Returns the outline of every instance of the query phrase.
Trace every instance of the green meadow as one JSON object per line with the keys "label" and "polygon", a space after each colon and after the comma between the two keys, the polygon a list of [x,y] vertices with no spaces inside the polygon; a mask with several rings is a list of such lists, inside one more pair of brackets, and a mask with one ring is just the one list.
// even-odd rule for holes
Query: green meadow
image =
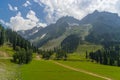
{"label": "green meadow", "polygon": [[[21,65],[15,64],[10,61],[10,59],[0,59],[0,80],[105,80],[105,79],[90,75],[83,72],[76,71],[56,64],[53,62],[55,60],[49,60],[35,59],[36,55],[34,53],[33,57],[34,57],[33,61],[28,64]],[[58,62],[64,65],[66,65],[76,69],[84,70],[88,72],[89,72],[105,77],[111,78],[113,80],[120,80],[119,73],[120,75],[120,67],[112,66],[103,65],[95,63],[90,62],[90,61],[85,59],[85,55],[86,49],[85,49],[86,47],[88,52],[97,50],[98,49],[103,48],[99,45],[82,45],[80,46],[79,46],[75,53],[71,54],[68,55],[68,61],[59,60],[55,62]],[[14,53],[12,49],[13,48],[11,48],[7,46],[3,46],[5,47],[0,47],[0,51],[5,53],[10,56]],[[5,55],[4,57],[6,57]]]}
{"label": "green meadow", "polygon": [[120,80],[120,75],[119,77],[120,71],[120,67],[113,66],[103,65],[95,63],[84,61],[78,61],[80,62],[76,61],[77,62],[69,61],[60,61],[60,63],[70,66],[75,68],[84,70],[94,73],[104,76],[111,78],[113,80]]}
{"label": "green meadow", "polygon": [[65,68],[53,63],[52,61],[40,60],[33,60],[30,64],[21,66],[21,70],[22,80],[105,80],[103,79],[91,76],[90,75],[79,72],[78,72]]}

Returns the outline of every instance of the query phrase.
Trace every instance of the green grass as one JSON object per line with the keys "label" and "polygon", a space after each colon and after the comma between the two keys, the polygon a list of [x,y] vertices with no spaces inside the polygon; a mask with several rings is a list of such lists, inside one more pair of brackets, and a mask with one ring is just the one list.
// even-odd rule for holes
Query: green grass
{"label": "green grass", "polygon": [[0,80],[20,80],[19,66],[17,64],[11,63],[9,59],[0,59]]}
{"label": "green grass", "polygon": [[[103,80],[100,78],[98,78],[84,73],[78,72],[68,69],[65,68],[53,63],[52,61],[46,60],[36,60],[36,54],[33,55],[34,60],[29,64],[22,65],[20,66],[16,64],[12,63],[11,63],[9,59],[3,60],[4,59],[0,59],[0,80]],[[93,51],[97,51],[95,50],[99,49],[103,47],[99,45],[80,45],[76,51],[75,53],[71,54],[68,55],[68,59],[73,59],[82,60],[80,61],[57,61],[59,62],[66,65],[79,69],[82,69],[87,71],[92,72],[99,75],[111,78],[114,80],[120,80],[119,73],[120,75],[120,67],[111,66],[96,64],[98,63],[93,63],[86,60],[85,57],[86,49],[88,52]],[[11,55],[14,53],[13,49],[7,46],[2,46],[4,47],[0,47],[0,51],[6,52],[7,53]]]}
{"label": "green grass", "polygon": [[85,54],[87,50],[87,52],[95,51],[102,48],[102,46],[100,45],[89,44],[85,44],[83,45],[79,45],[76,51],[76,53]]}
{"label": "green grass", "polygon": [[102,48],[102,46],[100,45],[88,44],[90,45],[87,44],[83,44],[85,45],[79,45],[77,49],[73,54],[69,54],[68,57],[68,59],[72,59],[81,60],[86,60],[85,58],[86,50],[89,54],[89,52],[94,51],[95,51]]}
{"label": "green grass", "polygon": [[21,66],[22,79],[25,80],[103,80],[98,78],[82,73],[71,70],[65,68],[55,64],[51,61],[39,60],[34,60],[29,64]]}
{"label": "green grass", "polygon": [[100,45],[80,45],[76,51],[75,53],[68,55],[68,59],[77,59],[82,61],[60,61],[60,63],[64,63],[63,64],[71,66],[76,68],[81,69],[92,72],[98,74],[108,77],[112,78],[114,80],[120,80],[120,75],[119,77],[120,71],[120,67],[105,65],[103,65],[95,63],[90,62],[85,59],[85,54],[87,49],[87,52],[95,51],[103,47]]}
{"label": "green grass", "polygon": [[7,56],[12,56],[15,52],[12,48],[6,45],[0,47],[0,51],[5,52]]}
{"label": "green grass", "polygon": [[98,74],[108,77],[112,78],[114,80],[120,80],[120,67],[112,66],[103,65],[95,63],[84,61],[73,61],[75,62],[71,61],[60,61],[60,63],[71,66],[75,68],[81,69],[92,72]]}

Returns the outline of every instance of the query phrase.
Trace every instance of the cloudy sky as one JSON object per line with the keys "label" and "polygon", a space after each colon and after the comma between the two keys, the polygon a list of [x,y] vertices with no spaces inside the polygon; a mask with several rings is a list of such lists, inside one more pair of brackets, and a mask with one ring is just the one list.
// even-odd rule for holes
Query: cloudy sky
{"label": "cloudy sky", "polygon": [[38,27],[41,26],[46,27],[44,26],[51,24],[49,23],[53,23],[61,17],[66,15],[71,16],[80,20],[81,19],[88,14],[93,12],[94,10],[105,11],[111,12],[114,13],[118,13],[120,16],[120,0],[0,0],[0,23],[15,30],[16,31],[21,30],[25,30],[30,29],[36,26]]}

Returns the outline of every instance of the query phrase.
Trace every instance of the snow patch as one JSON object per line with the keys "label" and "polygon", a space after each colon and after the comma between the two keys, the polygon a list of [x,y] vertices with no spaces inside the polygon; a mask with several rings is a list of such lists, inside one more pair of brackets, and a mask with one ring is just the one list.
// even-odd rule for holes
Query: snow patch
{"label": "snow patch", "polygon": [[32,35],[38,32],[38,30],[35,31],[28,35]]}
{"label": "snow patch", "polygon": [[44,34],[39,38],[42,39],[46,36],[46,33]]}
{"label": "snow patch", "polygon": [[38,30],[37,30],[32,33],[33,34],[34,34],[38,32]]}
{"label": "snow patch", "polygon": [[79,26],[79,24],[75,23],[68,23],[69,26]]}

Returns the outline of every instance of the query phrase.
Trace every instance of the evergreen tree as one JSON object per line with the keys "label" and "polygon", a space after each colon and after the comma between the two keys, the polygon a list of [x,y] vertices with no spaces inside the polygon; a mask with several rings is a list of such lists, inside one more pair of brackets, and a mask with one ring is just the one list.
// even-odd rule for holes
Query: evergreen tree
{"label": "evergreen tree", "polygon": [[86,50],[86,59],[88,59],[88,52]]}
{"label": "evergreen tree", "polygon": [[4,28],[1,28],[0,35],[0,45],[3,45],[5,41],[5,32]]}

